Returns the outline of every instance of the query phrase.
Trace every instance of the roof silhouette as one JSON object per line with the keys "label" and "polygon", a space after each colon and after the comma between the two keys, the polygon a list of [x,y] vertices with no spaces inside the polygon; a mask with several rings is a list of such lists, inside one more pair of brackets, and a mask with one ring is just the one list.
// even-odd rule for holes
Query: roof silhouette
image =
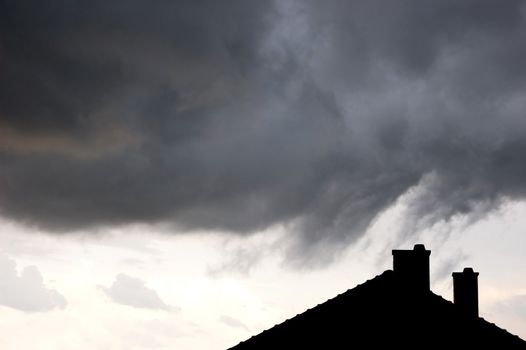
{"label": "roof silhouette", "polygon": [[231,350],[260,349],[347,349],[391,345],[406,348],[459,348],[472,349],[477,347],[507,349],[526,349],[526,342],[478,316],[468,313],[462,308],[427,289],[416,288],[407,281],[407,276],[397,273],[395,269],[386,271],[372,279],[325,302],[234,346]]}

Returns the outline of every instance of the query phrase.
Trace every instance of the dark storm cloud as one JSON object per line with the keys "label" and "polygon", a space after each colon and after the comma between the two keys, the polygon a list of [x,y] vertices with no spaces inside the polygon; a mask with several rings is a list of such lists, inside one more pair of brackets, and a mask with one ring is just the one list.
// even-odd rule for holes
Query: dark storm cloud
{"label": "dark storm cloud", "polygon": [[297,253],[305,256],[321,244],[348,243],[363,233],[375,216],[413,188],[419,189],[412,199],[410,216],[432,222],[459,213],[470,213],[482,202],[490,208],[504,198],[524,198],[526,187],[526,164],[523,153],[526,145],[525,90],[526,30],[525,7],[521,1],[241,1],[58,1],[51,4],[29,1],[0,1],[0,158],[0,210],[5,216],[58,231],[134,222],[169,222],[181,229],[210,229],[245,233],[286,222],[297,234]]}

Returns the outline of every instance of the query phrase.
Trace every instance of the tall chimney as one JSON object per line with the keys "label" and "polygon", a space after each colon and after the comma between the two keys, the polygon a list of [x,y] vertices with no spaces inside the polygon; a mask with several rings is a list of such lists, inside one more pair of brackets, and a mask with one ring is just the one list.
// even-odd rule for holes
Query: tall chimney
{"label": "tall chimney", "polygon": [[471,317],[479,317],[478,308],[478,272],[474,272],[471,267],[467,267],[461,272],[454,272],[453,274],[454,303],[462,312]]}
{"label": "tall chimney", "polygon": [[421,292],[430,290],[429,257],[431,252],[425,249],[424,244],[416,244],[412,250],[393,250],[393,270],[396,277],[402,284],[403,287],[410,291],[414,291]]}

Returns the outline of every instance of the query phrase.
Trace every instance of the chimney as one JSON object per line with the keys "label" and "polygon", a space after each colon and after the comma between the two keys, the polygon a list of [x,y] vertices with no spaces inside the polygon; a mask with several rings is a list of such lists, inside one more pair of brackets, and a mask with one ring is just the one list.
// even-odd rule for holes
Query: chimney
{"label": "chimney", "polygon": [[462,312],[471,317],[478,317],[478,277],[479,273],[473,271],[472,267],[467,267],[461,272],[454,272],[453,274],[454,303]]}
{"label": "chimney", "polygon": [[431,252],[425,249],[424,244],[416,244],[412,250],[393,250],[393,267],[394,273],[397,278],[402,284],[403,287],[411,291],[425,292],[430,290],[429,257]]}

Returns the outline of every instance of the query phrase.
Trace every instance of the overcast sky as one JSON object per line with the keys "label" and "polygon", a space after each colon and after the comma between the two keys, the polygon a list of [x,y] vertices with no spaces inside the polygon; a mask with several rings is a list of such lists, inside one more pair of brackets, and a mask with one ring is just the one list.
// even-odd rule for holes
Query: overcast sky
{"label": "overcast sky", "polygon": [[481,313],[490,320],[526,338],[526,257],[522,257],[526,188],[526,3],[518,0],[395,0],[290,0],[174,1],[112,0],[72,1],[0,0],[0,322],[6,330],[0,341],[4,348],[33,349],[36,338],[44,337],[42,348],[114,349],[223,349],[390,268],[390,250],[424,242],[432,250],[434,290],[450,299],[450,272],[470,263],[480,273]]}

